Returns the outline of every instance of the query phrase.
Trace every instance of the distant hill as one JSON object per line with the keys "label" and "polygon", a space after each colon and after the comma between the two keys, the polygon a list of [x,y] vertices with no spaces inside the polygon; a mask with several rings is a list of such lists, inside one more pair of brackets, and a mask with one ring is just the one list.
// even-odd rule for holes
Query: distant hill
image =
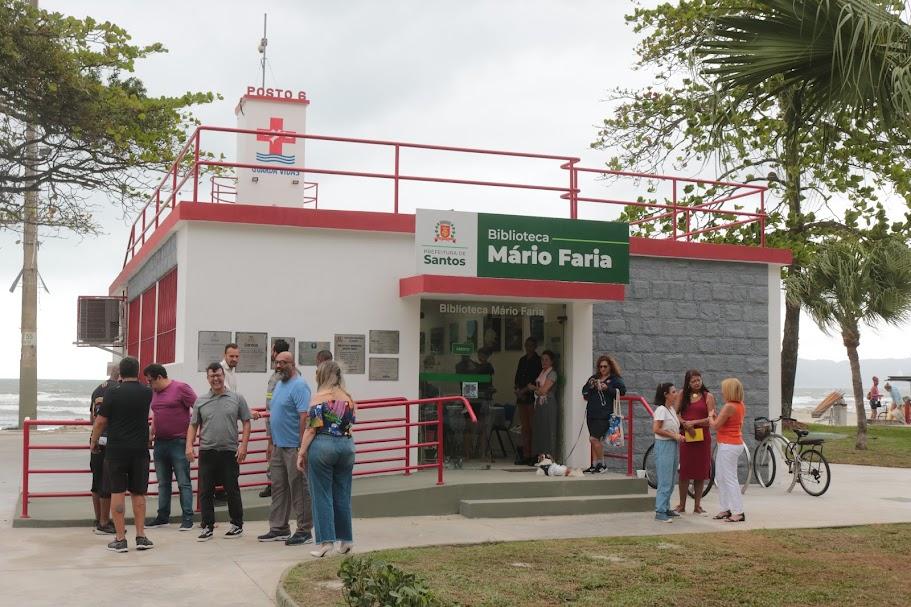
{"label": "distant hill", "polygon": [[[851,385],[850,365],[848,361],[837,361],[798,359],[795,388],[804,388],[850,389]],[[893,375],[906,375],[911,376],[911,357],[901,359],[864,359],[860,361],[862,378],[865,389],[870,383],[873,375],[880,377],[882,386],[886,377]],[[901,386],[902,392],[907,391],[908,385]]]}

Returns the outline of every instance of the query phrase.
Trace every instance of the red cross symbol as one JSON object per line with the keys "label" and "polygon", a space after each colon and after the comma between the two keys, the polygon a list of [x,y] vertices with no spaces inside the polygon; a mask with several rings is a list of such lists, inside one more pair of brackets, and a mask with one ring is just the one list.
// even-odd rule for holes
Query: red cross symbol
{"label": "red cross symbol", "polygon": [[[269,153],[282,155],[282,147],[284,143],[293,144],[297,141],[294,137],[278,134],[284,132],[283,123],[283,118],[279,117],[270,117],[269,129],[256,129],[260,134],[257,135],[257,141],[265,141],[269,142]],[[286,131],[290,134],[294,131]]]}

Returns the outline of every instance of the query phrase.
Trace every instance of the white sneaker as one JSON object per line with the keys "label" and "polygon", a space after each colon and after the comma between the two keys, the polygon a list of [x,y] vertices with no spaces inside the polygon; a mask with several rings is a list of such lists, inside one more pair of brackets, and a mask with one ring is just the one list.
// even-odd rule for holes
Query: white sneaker
{"label": "white sneaker", "polygon": [[333,548],[333,543],[322,543],[317,550],[310,551],[311,555],[316,558],[321,558],[325,556],[331,552]]}

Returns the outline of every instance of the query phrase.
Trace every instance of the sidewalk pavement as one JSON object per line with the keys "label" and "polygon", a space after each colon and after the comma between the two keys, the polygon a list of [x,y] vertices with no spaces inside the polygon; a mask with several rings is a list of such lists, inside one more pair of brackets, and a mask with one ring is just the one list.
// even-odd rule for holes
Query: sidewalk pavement
{"label": "sidewalk pavement", "polygon": [[[254,536],[265,531],[265,523],[250,523],[243,538],[229,540],[221,537],[227,526],[217,528],[215,540],[197,544],[194,532],[180,534],[174,526],[147,532],[156,549],[142,553],[134,550],[133,537],[128,533],[131,551],[120,555],[103,549],[110,537],[93,535],[89,528],[45,529],[13,529],[9,527],[17,485],[8,482],[18,474],[18,459],[10,451],[11,437],[0,433],[0,547],[0,577],[3,581],[3,604],[120,606],[125,602],[135,605],[182,604],[204,597],[207,604],[258,606],[274,604],[275,587],[283,570],[296,562],[310,560],[309,547],[287,547],[279,543],[258,544]],[[604,536],[659,535],[739,530],[858,525],[876,523],[911,522],[911,470],[844,465],[832,465],[832,486],[822,498],[809,497],[798,485],[790,495],[781,477],[771,488],[750,487],[744,498],[748,521],[743,524],[727,523],[688,513],[670,525],[656,523],[650,513],[497,519],[464,519],[458,516],[355,519],[355,553],[395,547],[504,541]],[[718,491],[714,488],[703,503],[711,515],[718,509]]]}

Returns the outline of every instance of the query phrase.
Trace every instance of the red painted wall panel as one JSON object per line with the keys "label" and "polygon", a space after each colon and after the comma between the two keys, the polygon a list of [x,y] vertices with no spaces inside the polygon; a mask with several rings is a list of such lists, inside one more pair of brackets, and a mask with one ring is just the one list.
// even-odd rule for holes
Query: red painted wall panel
{"label": "red painted wall panel", "polygon": [[140,325],[141,305],[141,297],[136,297],[128,304],[127,337],[127,356],[138,357],[139,353]]}
{"label": "red painted wall panel", "polygon": [[140,335],[139,362],[140,362],[140,379],[142,379],[142,370],[147,365],[155,361],[155,337],[156,305],[157,285],[153,285],[143,293],[141,297],[142,303],[142,313]]}
{"label": "red painted wall panel", "polygon": [[155,362],[162,364],[172,363],[175,359],[176,327],[177,283],[177,269],[175,268],[159,280],[158,287],[158,293],[156,345],[157,354]]}

